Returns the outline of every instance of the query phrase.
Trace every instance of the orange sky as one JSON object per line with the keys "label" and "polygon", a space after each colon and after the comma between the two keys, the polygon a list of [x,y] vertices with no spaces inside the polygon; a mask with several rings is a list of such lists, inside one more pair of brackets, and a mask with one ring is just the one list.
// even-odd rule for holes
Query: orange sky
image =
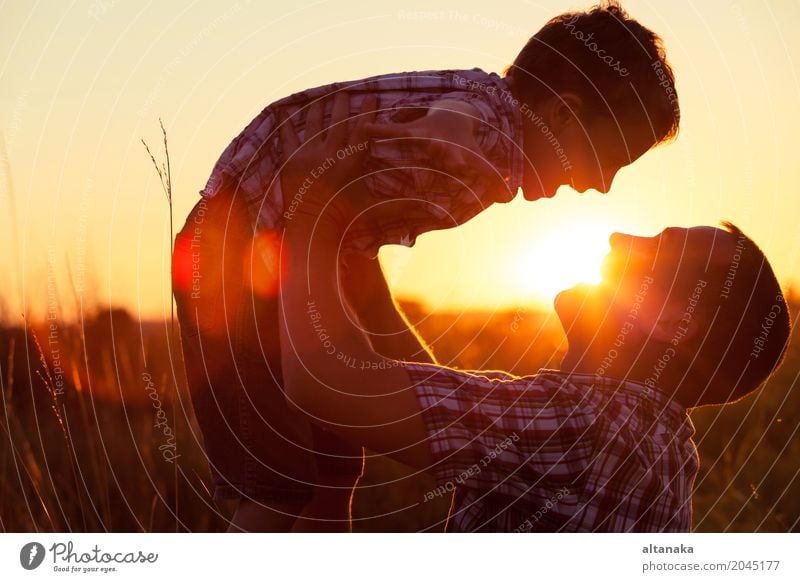
{"label": "orange sky", "polygon": [[[92,0],[81,2],[10,2],[0,9],[0,239],[6,250],[0,257],[6,283],[0,294],[8,314],[44,315],[48,297],[69,312],[76,300],[122,304],[148,318],[169,312],[168,207],[139,140],[159,144],[158,117],[163,118],[171,141],[177,231],[224,146],[269,102],[306,87],[387,72],[478,66],[499,73],[545,20],[561,11],[587,5],[560,1],[479,3],[462,1],[405,3],[338,1],[265,6],[257,2],[209,3],[148,3]],[[792,1],[641,1],[624,2],[631,14],[663,36],[677,76],[683,116],[679,140],[651,152],[619,173],[608,197],[591,192],[581,196],[563,187],[556,199],[495,206],[462,228],[421,236],[415,249],[388,248],[383,257],[394,289],[440,308],[499,307],[548,303],[556,285],[590,273],[613,230],[653,234],[668,225],[716,224],[720,219],[733,220],[762,245],[783,280],[800,282],[800,199],[796,138],[800,134],[798,62],[800,58],[800,4]],[[571,243],[568,256],[554,254]]]}

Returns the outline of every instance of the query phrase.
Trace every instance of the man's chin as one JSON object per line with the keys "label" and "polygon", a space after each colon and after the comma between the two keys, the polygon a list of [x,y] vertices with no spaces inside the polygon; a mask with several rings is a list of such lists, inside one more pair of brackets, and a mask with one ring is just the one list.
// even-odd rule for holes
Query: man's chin
{"label": "man's chin", "polygon": [[554,302],[554,306],[558,309],[560,303],[580,301],[597,288],[597,286],[592,284],[582,282],[561,291],[556,296]]}
{"label": "man's chin", "polygon": [[586,283],[580,283],[558,293],[554,300],[554,309],[565,331],[568,335],[581,327],[578,323],[579,318],[583,323],[591,313],[604,301],[600,295],[601,291],[598,285]]}
{"label": "man's chin", "polygon": [[554,309],[560,320],[565,330],[572,325],[577,314],[588,293],[588,285],[583,284],[579,284],[563,290],[556,295],[554,299]]}

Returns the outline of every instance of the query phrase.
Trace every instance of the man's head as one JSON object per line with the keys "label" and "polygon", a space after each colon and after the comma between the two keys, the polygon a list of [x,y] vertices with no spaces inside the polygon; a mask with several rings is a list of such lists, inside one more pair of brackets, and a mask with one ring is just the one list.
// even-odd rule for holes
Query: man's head
{"label": "man's head", "polygon": [[570,185],[581,192],[591,188],[607,192],[617,171],[635,160],[654,145],[669,140],[677,134],[680,112],[673,74],[659,37],[633,19],[615,2],[607,2],[586,12],[571,12],[556,16],[532,37],[506,72],[513,94],[519,99],[525,132],[526,169],[523,189],[528,200],[554,195],[560,184]]}
{"label": "man's head", "polygon": [[610,237],[611,250],[604,263],[603,283],[597,286],[579,286],[560,293],[554,303],[570,344],[561,368],[566,371],[578,371],[643,382],[670,395],[687,407],[735,401],[757,388],[780,363],[790,334],[790,320],[787,306],[771,266],[758,246],[735,226],[725,222],[725,230],[711,227],[669,228],[654,237],[639,237],[616,233]]}

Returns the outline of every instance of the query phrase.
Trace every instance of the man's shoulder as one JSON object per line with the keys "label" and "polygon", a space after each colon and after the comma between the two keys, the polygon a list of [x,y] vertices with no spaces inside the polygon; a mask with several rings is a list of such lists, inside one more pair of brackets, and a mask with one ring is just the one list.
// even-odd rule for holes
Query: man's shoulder
{"label": "man's shoulder", "polygon": [[609,398],[634,396],[638,399],[648,399],[652,402],[661,402],[661,396],[638,382],[624,379],[619,379],[598,375],[543,368],[532,374],[517,375],[501,370],[485,370],[461,369],[429,363],[406,363],[404,366],[412,384],[423,391],[476,389],[480,391],[495,390],[498,396],[505,392],[513,393],[521,391],[526,392],[526,399],[535,400],[543,398],[552,405],[563,404],[567,402],[574,404],[579,402],[588,405],[596,400],[605,400]]}
{"label": "man's shoulder", "polygon": [[404,367],[413,385],[420,387],[443,387],[463,389],[469,386],[480,388],[499,389],[531,389],[539,387],[546,383],[553,384],[553,378],[539,373],[524,375],[517,375],[507,371],[491,369],[461,369],[437,364],[425,363],[405,363]]}

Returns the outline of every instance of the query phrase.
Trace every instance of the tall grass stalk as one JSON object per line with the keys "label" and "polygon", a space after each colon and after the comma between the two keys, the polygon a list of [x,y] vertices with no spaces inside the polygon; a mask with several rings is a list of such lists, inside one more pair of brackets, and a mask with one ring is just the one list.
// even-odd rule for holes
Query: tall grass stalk
{"label": "tall grass stalk", "polygon": [[[163,122],[159,117],[159,122],[163,137],[164,157],[164,161],[159,165],[149,147],[143,138],[141,140],[159,178],[162,189],[167,199],[169,211],[170,253],[170,265],[171,263],[171,258],[174,248],[173,200],[170,159],[167,135]],[[174,336],[174,291],[170,272],[170,291],[171,323],[171,331]]]}
{"label": "tall grass stalk", "polygon": [[19,307],[24,309],[24,297],[22,276],[23,272],[21,262],[19,229],[18,231],[16,204],[15,194],[9,158],[4,139],[2,134],[0,134],[0,158],[2,159],[3,171],[5,178],[5,186],[8,199],[11,235],[10,245],[14,266],[17,298]]}
{"label": "tall grass stalk", "polygon": [[[169,256],[169,262],[171,266],[175,240],[174,233],[173,206],[173,196],[170,159],[167,134],[162,119],[159,117],[159,124],[162,132],[164,153],[164,161],[159,165],[144,139],[141,140],[159,177],[160,182],[168,203],[169,213],[170,251]],[[170,339],[169,344],[171,350],[175,344],[174,289],[171,268],[170,271]],[[178,492],[178,468],[176,462],[174,475],[175,495],[174,501],[175,507],[174,511],[176,520],[175,525],[176,531],[179,531]],[[176,409],[173,405],[173,427],[177,426],[176,419]],[[174,397],[172,400],[174,405]]]}

